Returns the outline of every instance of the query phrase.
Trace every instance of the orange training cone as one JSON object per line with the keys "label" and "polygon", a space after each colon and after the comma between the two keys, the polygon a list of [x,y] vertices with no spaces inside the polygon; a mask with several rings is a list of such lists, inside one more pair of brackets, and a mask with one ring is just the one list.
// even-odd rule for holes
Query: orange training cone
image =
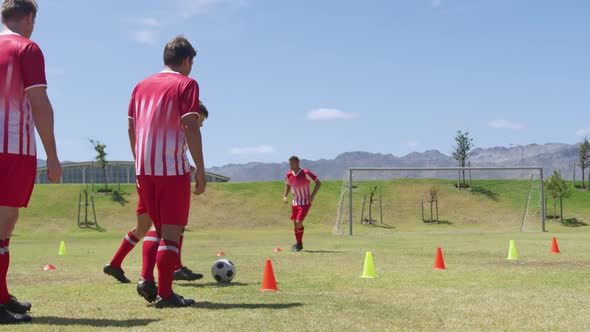
{"label": "orange training cone", "polygon": [[269,258],[266,262],[263,278],[262,285],[260,291],[276,291],[278,290],[275,278],[273,269],[272,264],[270,259]]}
{"label": "orange training cone", "polygon": [[218,252],[216,255],[217,257],[221,257],[225,256],[225,253],[222,251]]}
{"label": "orange training cone", "polygon": [[282,252],[282,249],[277,247],[278,248],[273,249],[273,252],[278,253],[278,252]]}
{"label": "orange training cone", "polygon": [[434,269],[438,270],[442,270],[446,269],[446,268],[443,257],[441,248],[439,247],[437,250],[435,258]]}
{"label": "orange training cone", "polygon": [[44,272],[45,271],[57,270],[56,269],[56,267],[50,264],[49,264],[43,267]]}
{"label": "orange training cone", "polygon": [[554,254],[560,254],[560,250],[556,239],[554,236],[552,240],[552,244],[551,253]]}

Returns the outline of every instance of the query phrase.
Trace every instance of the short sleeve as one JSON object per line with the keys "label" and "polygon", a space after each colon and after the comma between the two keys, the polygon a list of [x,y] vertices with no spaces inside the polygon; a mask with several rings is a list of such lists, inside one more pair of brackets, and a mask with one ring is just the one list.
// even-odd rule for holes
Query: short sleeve
{"label": "short sleeve", "polygon": [[289,174],[286,174],[284,178],[284,181],[286,185],[290,185],[289,180]]}
{"label": "short sleeve", "polygon": [[130,100],[130,102],[128,108],[128,118],[131,119],[135,119],[135,97],[135,93],[137,89],[137,86],[132,93]]}
{"label": "short sleeve", "polygon": [[41,86],[46,87],[47,85],[45,70],[45,63],[43,53],[36,43],[31,43],[23,49],[20,57],[21,73],[25,90]]}
{"label": "short sleeve", "polygon": [[318,178],[314,173],[309,170],[304,170],[307,180],[311,182],[317,182]]}
{"label": "short sleeve", "polygon": [[181,118],[191,114],[199,115],[199,88],[198,84],[195,80],[191,80],[183,89],[180,94],[180,114]]}

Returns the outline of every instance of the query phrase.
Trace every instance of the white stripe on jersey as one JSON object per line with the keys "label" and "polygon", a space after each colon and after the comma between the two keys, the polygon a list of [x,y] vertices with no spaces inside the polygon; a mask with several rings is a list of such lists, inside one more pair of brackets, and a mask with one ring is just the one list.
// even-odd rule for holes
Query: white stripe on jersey
{"label": "white stripe on jersey", "polygon": [[6,91],[6,95],[9,95],[9,92],[11,87],[13,72],[14,63],[15,62],[11,61],[8,66],[6,77],[6,86],[5,84]]}
{"label": "white stripe on jersey", "polygon": [[141,159],[144,166],[144,174],[148,175],[152,174],[151,164],[152,146],[153,144],[152,139],[152,131],[151,133],[153,127],[148,124],[152,122],[152,113],[154,98],[152,97],[149,103],[146,113],[146,128],[140,128],[145,134],[145,142],[142,147],[143,151],[143,154]]}
{"label": "white stripe on jersey", "polygon": [[[21,112],[9,111],[8,114],[9,117],[8,122],[8,146],[7,153],[14,154],[20,154],[19,148],[20,126],[20,122]],[[19,106],[13,104],[15,103],[10,103],[8,108],[17,110]]]}
{"label": "white stripe on jersey", "polygon": [[4,143],[4,137],[3,130],[4,132],[5,115],[8,110],[6,108],[6,102],[4,98],[0,98],[0,153],[5,152],[3,151]]}

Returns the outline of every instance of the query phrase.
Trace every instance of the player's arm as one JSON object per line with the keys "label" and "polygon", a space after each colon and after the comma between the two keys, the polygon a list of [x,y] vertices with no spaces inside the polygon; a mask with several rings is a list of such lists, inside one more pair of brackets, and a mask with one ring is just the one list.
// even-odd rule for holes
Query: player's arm
{"label": "player's arm", "polygon": [[199,116],[198,114],[188,114],[182,118],[182,123],[188,147],[193,160],[196,166],[196,177],[197,181],[194,193],[198,195],[204,193],[206,186],[206,182],[204,161],[202,145],[202,137],[200,129]]}
{"label": "player's arm", "polygon": [[131,150],[135,161],[136,158],[135,147],[136,142],[135,131],[135,124],[134,119],[130,118],[128,120],[128,133]]}
{"label": "player's arm", "polygon": [[28,97],[32,112],[34,123],[45,150],[47,158],[47,175],[50,182],[55,183],[60,180],[62,173],[61,165],[58,158],[54,133],[54,113],[45,86],[31,87],[26,92]]}
{"label": "player's arm", "polygon": [[290,190],[291,192],[291,187],[286,181],[283,197],[283,203],[286,204],[288,203],[288,197]]}
{"label": "player's arm", "polygon": [[318,179],[316,179],[315,182],[314,189],[310,197],[310,200],[313,202],[317,193],[320,189],[322,184],[320,180]]}

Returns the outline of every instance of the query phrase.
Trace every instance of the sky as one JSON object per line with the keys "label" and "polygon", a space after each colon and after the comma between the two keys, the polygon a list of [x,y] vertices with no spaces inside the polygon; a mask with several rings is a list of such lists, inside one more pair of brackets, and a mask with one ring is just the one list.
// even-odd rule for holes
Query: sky
{"label": "sky", "polygon": [[[450,154],[456,130],[470,130],[477,147],[556,142],[575,143],[590,134],[590,45],[588,41],[590,1],[583,0],[356,0],[142,0],[115,1],[39,0],[40,9],[33,39],[41,46],[46,58],[49,92],[56,114],[56,136],[61,161],[85,161],[95,157],[89,138],[105,142],[110,160],[132,160],[127,137],[127,107],[133,86],[144,78],[161,70],[163,45],[176,34],[184,34],[198,50],[192,75],[200,84],[201,98],[211,112],[203,130],[205,162],[208,167],[231,163],[284,161],[293,153],[307,159],[332,158],[345,151],[367,151],[400,155],[433,149]],[[41,147],[38,157],[45,158]]]}

